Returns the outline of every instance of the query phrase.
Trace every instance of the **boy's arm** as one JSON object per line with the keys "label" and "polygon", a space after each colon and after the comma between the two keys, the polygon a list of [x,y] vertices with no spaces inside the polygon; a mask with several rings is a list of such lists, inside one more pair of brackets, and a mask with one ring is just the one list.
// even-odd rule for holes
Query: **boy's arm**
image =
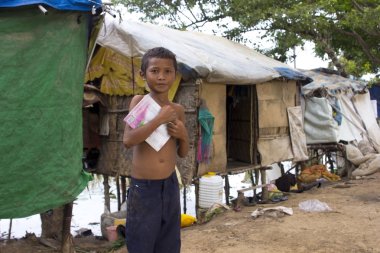
{"label": "boy's arm", "polygon": [[177,104],[176,107],[177,107],[178,119],[168,124],[168,134],[178,139],[178,148],[177,152],[179,156],[183,158],[184,157],[186,156],[189,150],[189,139],[187,130],[185,126],[185,115],[183,106]]}
{"label": "boy's arm", "polygon": [[[169,106],[165,106],[161,108],[161,109],[158,115],[150,121],[143,125],[137,128],[133,129],[127,124],[126,124],[123,137],[123,143],[126,148],[130,148],[143,142],[152,134],[152,132],[162,124],[169,122],[173,120],[177,117],[174,109]],[[129,110],[133,109],[143,97],[139,95],[133,97],[132,101],[131,101]]]}

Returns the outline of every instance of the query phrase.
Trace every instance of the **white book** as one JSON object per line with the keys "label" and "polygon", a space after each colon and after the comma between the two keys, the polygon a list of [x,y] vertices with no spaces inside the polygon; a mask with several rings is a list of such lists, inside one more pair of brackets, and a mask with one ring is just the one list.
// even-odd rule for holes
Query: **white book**
{"label": "white book", "polygon": [[[139,127],[145,124],[153,119],[158,114],[161,109],[161,107],[149,94],[144,96],[142,100],[132,109],[124,119],[124,120],[130,127],[134,129]],[[163,147],[170,138],[170,135],[168,134],[166,124],[162,124],[145,140],[152,148],[158,151]]]}

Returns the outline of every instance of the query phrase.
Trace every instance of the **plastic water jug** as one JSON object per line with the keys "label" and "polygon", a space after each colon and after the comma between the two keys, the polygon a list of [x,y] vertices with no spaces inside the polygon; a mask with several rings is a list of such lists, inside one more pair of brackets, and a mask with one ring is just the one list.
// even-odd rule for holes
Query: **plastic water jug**
{"label": "plastic water jug", "polygon": [[217,175],[214,174],[216,173],[208,173],[200,178],[199,183],[199,207],[202,208],[207,208],[211,207],[214,203],[221,203],[223,199],[223,180],[221,176]]}

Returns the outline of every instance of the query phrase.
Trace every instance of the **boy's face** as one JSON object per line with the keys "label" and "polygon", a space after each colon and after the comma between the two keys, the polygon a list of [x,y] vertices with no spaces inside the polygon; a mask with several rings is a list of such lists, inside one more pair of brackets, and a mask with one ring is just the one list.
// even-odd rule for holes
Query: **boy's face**
{"label": "boy's face", "polygon": [[168,92],[174,81],[176,77],[176,74],[172,59],[160,58],[150,58],[147,66],[146,73],[140,73],[143,78],[145,78],[148,85],[151,90],[156,93],[163,93]]}

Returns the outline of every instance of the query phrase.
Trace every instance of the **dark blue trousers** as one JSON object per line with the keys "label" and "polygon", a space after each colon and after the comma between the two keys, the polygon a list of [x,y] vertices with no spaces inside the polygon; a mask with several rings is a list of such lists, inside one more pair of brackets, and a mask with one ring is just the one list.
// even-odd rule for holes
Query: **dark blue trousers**
{"label": "dark blue trousers", "polygon": [[181,245],[180,236],[180,205],[178,180],[175,171],[169,178],[160,180],[144,180],[132,178],[127,198],[126,242],[129,253],[179,253]]}

